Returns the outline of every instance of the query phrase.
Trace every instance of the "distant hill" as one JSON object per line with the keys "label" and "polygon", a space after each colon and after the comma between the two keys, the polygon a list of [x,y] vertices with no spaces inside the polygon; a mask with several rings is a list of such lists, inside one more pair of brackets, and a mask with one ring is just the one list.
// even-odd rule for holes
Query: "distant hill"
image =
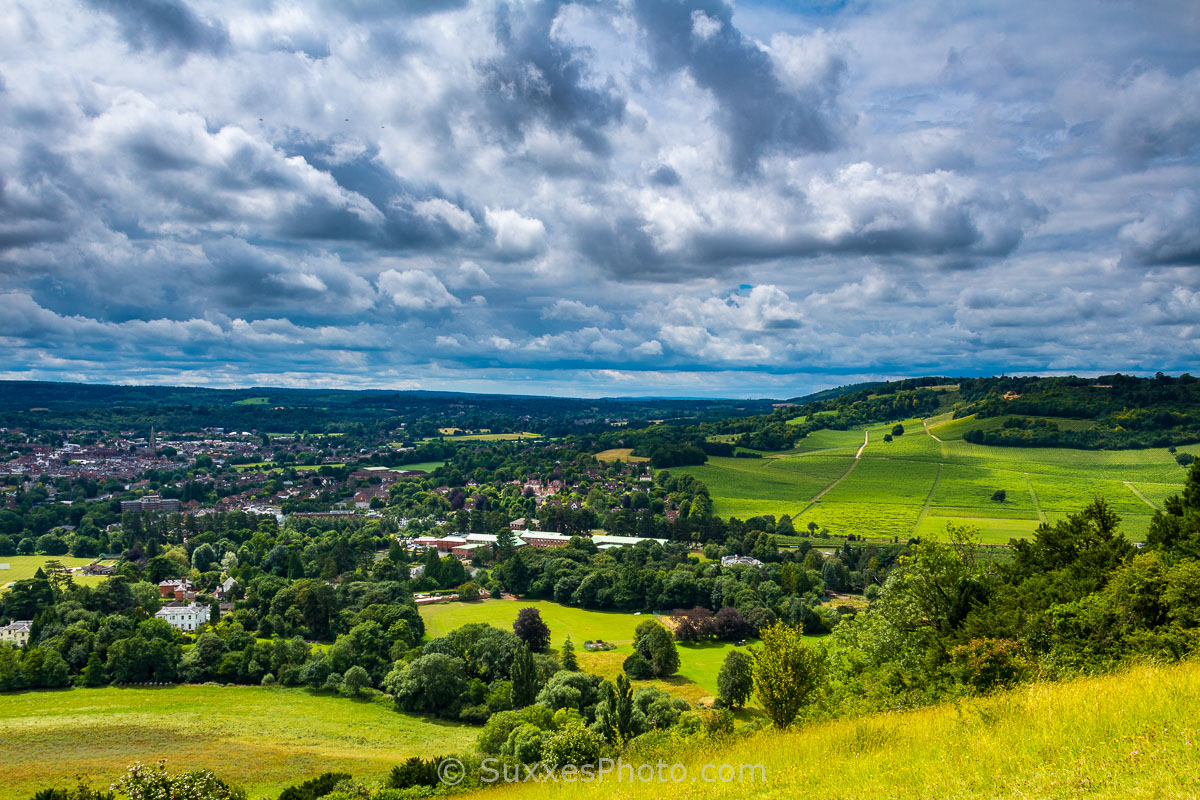
{"label": "distant hill", "polygon": [[308,389],[265,387],[235,389],[159,386],[131,386],[46,382],[0,381],[0,426],[46,429],[97,428],[131,428],[145,432],[152,425],[161,430],[196,430],[206,427],[274,431],[332,431],[356,424],[428,422],[474,429],[529,430],[552,435],[608,429],[614,424],[636,426],[658,421],[690,423],[766,413],[772,408],[770,400],[672,399],[590,399],[420,391]]}
{"label": "distant hill", "polygon": [[846,385],[824,390],[798,397],[788,399],[786,402],[798,404],[804,404],[834,399],[845,395],[867,390],[876,387],[885,385],[885,382],[878,381]]}
{"label": "distant hill", "polygon": [[1160,374],[1150,379],[1114,373],[1096,378],[1064,377],[1011,377],[975,378],[929,377],[844,387],[795,399],[796,407],[787,410],[787,417],[818,420],[821,427],[847,428],[876,421],[949,413],[956,419],[972,416],[980,422],[963,437],[969,442],[992,445],[1108,449],[1174,446],[1200,441],[1200,381],[1188,374],[1173,377]]}

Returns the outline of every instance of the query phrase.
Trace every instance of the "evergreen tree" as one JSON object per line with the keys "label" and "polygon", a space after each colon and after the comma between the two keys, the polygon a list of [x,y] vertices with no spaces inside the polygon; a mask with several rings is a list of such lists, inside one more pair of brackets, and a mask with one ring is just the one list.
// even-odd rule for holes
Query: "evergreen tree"
{"label": "evergreen tree", "polygon": [[579,671],[579,667],[572,640],[569,634],[562,648],[561,657],[561,663],[564,669],[571,671]]}
{"label": "evergreen tree", "polygon": [[537,682],[537,672],[532,652],[525,643],[521,643],[516,648],[511,669],[512,695],[514,708],[519,709],[531,705],[536,698],[538,689]]}
{"label": "evergreen tree", "polygon": [[515,595],[524,595],[529,591],[530,579],[529,570],[519,553],[515,553],[504,565],[502,578],[505,586],[509,592]]}
{"label": "evergreen tree", "polygon": [[220,604],[218,600],[214,599],[210,604],[208,624],[215,627],[221,620]]}
{"label": "evergreen tree", "polygon": [[506,561],[514,554],[516,546],[516,537],[512,530],[506,525],[496,533],[496,557],[501,562]]}
{"label": "evergreen tree", "polygon": [[303,565],[296,551],[294,549],[290,551],[287,570],[289,580],[298,580],[304,578],[304,572]]}

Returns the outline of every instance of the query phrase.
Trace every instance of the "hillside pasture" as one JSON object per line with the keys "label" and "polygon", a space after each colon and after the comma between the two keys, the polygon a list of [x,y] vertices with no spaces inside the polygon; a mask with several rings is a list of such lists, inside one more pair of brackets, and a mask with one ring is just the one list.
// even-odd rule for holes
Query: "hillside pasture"
{"label": "hillside pasture", "polygon": [[766,459],[742,459],[730,457],[713,457],[703,466],[675,468],[673,472],[693,475],[708,486],[714,505],[714,513],[720,516],[745,519],[764,514],[779,516],[786,513],[794,516],[807,507],[813,498],[845,473],[853,461],[852,454],[839,456],[818,454],[792,458]]}
{"label": "hillside pasture", "polygon": [[346,771],[361,780],[382,780],[393,766],[411,756],[433,757],[471,747],[478,731],[474,728],[400,714],[384,702],[315,695],[301,689],[203,685],[154,688],[111,688],[29,692],[0,695],[0,773],[0,800],[27,798],[46,786],[70,787],[78,774],[94,785],[108,785],[132,762],[152,763],[163,757],[172,771],[207,768],[246,788],[251,798],[276,798],[283,788],[328,771]]}
{"label": "hillside pasture", "polygon": [[[862,443],[863,431],[817,431],[804,438],[794,450],[761,459],[712,458],[705,466],[679,469],[707,483],[717,515],[745,519],[758,515],[791,515],[798,531],[812,521],[835,536],[849,535],[886,539],[944,535],[946,521],[977,526],[988,543],[1005,543],[1009,538],[1029,535],[1041,521],[1053,522],[1081,509],[1095,496],[1102,496],[1122,519],[1123,530],[1134,540],[1144,539],[1155,510],[1181,489],[1185,471],[1166,449],[1106,451],[983,446],[963,441],[960,436],[977,421],[970,417],[955,421],[946,415],[902,421],[906,432],[889,442],[882,441],[894,423],[870,427],[870,439],[857,462],[854,457]],[[1006,492],[1003,502],[990,499],[1001,488]],[[1088,421],[1056,419],[1063,425]]]}

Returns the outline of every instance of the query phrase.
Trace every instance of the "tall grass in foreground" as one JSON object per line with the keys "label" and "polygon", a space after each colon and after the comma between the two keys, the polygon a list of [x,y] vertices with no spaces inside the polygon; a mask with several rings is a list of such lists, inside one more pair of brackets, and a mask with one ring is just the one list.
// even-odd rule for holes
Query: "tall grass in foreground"
{"label": "tall grass in foreground", "polygon": [[[788,733],[762,732],[720,746],[712,743],[663,754],[664,761],[687,765],[689,777],[683,782],[616,782],[611,774],[604,783],[514,784],[485,790],[479,796],[494,800],[539,800],[543,798],[613,798],[666,800],[680,798],[891,798],[1192,798],[1200,796],[1200,664],[1186,664],[1167,668],[1138,667],[1113,675],[1061,683],[1039,683],[1008,693],[922,709],[819,724]],[[706,764],[764,764],[766,780],[757,784],[692,782]]]}

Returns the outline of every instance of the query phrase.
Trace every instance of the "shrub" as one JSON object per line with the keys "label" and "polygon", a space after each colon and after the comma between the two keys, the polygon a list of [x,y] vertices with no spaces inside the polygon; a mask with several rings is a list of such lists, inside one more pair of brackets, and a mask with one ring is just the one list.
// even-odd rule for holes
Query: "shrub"
{"label": "shrub", "polygon": [[566,725],[549,737],[543,746],[542,760],[552,769],[570,765],[580,766],[597,763],[605,751],[605,743],[600,734],[589,729],[579,722],[574,722]]}
{"label": "shrub", "polygon": [[167,772],[164,760],[151,767],[138,763],[133,764],[112,788],[119,794],[123,794],[131,800],[238,800],[246,800],[245,792],[226,783],[207,770],[195,770],[172,775]]}
{"label": "shrub", "polygon": [[413,756],[400,764],[393,767],[387,779],[386,786],[391,789],[407,789],[415,786],[436,787],[439,782],[437,768],[441,759],[424,760],[419,757]]}
{"label": "shrub", "polygon": [[631,679],[640,680],[650,679],[654,677],[654,670],[652,664],[640,653],[636,652],[625,659],[622,669]]}
{"label": "shrub", "polygon": [[298,785],[288,787],[281,794],[278,800],[315,800],[328,794],[333,791],[334,787],[342,781],[350,779],[351,775],[344,773],[327,772],[317,777],[305,781]]}
{"label": "shrub", "polygon": [[994,492],[991,498],[993,502],[1003,503],[1006,499],[1006,490],[1001,489]]}
{"label": "shrub", "polygon": [[950,651],[951,669],[957,680],[979,692],[986,692],[1018,683],[1028,675],[1031,665],[1019,642],[1007,639],[973,639],[967,644],[956,647]]}

